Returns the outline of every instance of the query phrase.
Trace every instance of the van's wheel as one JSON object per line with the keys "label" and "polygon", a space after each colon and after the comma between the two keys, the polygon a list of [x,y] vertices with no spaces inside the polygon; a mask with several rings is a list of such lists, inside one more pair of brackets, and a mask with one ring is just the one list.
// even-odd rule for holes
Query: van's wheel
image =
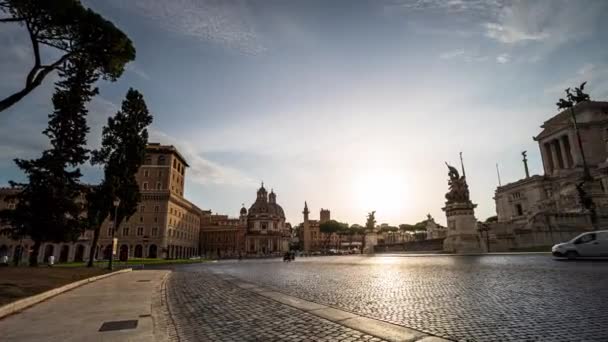
{"label": "van's wheel", "polygon": [[567,259],[571,260],[575,259],[580,255],[575,251],[569,251],[564,255],[568,258]]}

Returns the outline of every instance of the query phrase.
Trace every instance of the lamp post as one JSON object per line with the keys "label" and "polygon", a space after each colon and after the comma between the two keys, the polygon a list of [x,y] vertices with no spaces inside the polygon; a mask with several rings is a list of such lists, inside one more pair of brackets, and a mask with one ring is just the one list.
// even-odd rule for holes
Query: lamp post
{"label": "lamp post", "polygon": [[114,241],[115,233],[117,228],[116,224],[117,220],[117,211],[120,204],[120,199],[116,198],[113,202],[114,207],[114,211],[113,226],[111,237],[111,246],[112,246],[110,250],[108,269],[111,271],[113,269],[114,245]]}

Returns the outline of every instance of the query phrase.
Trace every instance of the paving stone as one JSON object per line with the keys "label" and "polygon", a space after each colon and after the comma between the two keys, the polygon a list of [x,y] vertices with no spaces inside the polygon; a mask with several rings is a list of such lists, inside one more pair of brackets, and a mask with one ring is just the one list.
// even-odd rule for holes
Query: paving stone
{"label": "paving stone", "polygon": [[265,288],[269,291],[278,291],[306,300],[422,331],[439,337],[461,341],[608,341],[608,285],[608,263],[604,261],[557,261],[545,255],[502,255],[474,257],[440,256],[410,257],[356,257],[352,256],[299,258],[293,263],[283,263],[275,260],[228,262],[200,265],[191,270],[210,269]]}

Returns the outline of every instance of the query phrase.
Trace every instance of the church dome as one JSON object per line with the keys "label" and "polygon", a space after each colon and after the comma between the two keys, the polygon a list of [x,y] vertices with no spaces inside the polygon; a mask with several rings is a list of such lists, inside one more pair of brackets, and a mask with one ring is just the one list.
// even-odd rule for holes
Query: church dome
{"label": "church dome", "polygon": [[247,209],[243,206],[240,210],[240,215],[242,216],[247,215]]}
{"label": "church dome", "polygon": [[[262,183],[261,188],[257,192],[257,197],[255,202],[251,206],[248,211],[248,215],[265,214],[285,218],[284,210],[280,205],[276,203],[276,194],[272,191],[268,197],[267,193]],[[242,214],[244,209],[244,208],[240,210]]]}

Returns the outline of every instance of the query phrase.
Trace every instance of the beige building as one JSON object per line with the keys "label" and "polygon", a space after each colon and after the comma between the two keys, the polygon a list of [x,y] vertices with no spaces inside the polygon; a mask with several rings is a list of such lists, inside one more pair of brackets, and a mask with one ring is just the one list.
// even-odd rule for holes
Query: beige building
{"label": "beige building", "polygon": [[291,234],[290,228],[285,221],[285,215],[283,210],[276,200],[276,195],[272,189],[269,195],[263,185],[257,192],[256,199],[247,212],[247,232],[245,238],[246,254],[251,255],[265,255],[282,253],[288,251]]}
{"label": "beige building", "polygon": [[301,243],[304,252],[314,252],[332,248],[339,249],[341,246],[341,237],[339,234],[333,233],[329,235],[320,231],[320,225],[323,223],[331,220],[330,210],[321,208],[320,213],[320,220],[311,220],[309,217],[309,211],[306,201],[303,213],[304,222],[301,224],[301,228],[298,234],[298,239]]}
{"label": "beige building", "polygon": [[243,207],[238,218],[232,218],[227,215],[210,214],[204,217],[201,227],[200,239],[201,241],[201,255],[208,257],[226,258],[233,257],[240,255],[244,256],[245,252],[245,236],[247,232],[247,210]]}
{"label": "beige building", "polygon": [[[151,143],[147,146],[145,159],[136,176],[141,191],[141,202],[136,213],[120,225],[115,235],[118,240],[118,257],[122,259],[131,257],[158,258],[185,258],[199,254],[199,236],[202,218],[207,214],[183,197],[187,163],[175,147]],[[74,261],[81,261],[88,258],[93,232],[87,229],[75,243],[45,243],[40,247],[39,262],[46,262],[52,254],[57,262]],[[0,256],[5,249],[11,260],[20,247],[24,252],[21,256],[22,261],[27,260],[29,249],[33,243],[29,238],[16,242],[5,235],[0,237]],[[102,226],[96,252],[97,259],[106,259],[111,249],[112,222],[107,220]],[[0,192],[0,209],[14,207],[14,203],[5,202],[3,198],[16,190],[3,188]]]}
{"label": "beige building", "polygon": [[[499,186],[496,190],[495,195],[497,222],[490,224],[492,240],[496,250],[541,245],[548,245],[570,238],[583,231],[592,229],[590,212],[581,204],[578,187],[584,175],[583,155],[579,147],[570,111],[566,109],[548,120],[541,126],[542,131],[533,139],[538,142],[543,164],[544,174],[529,176],[525,167],[526,177],[515,182]],[[574,107],[585,158],[592,180],[583,187],[593,200],[598,219],[596,226],[605,226],[608,222],[608,102],[588,101]]]}

